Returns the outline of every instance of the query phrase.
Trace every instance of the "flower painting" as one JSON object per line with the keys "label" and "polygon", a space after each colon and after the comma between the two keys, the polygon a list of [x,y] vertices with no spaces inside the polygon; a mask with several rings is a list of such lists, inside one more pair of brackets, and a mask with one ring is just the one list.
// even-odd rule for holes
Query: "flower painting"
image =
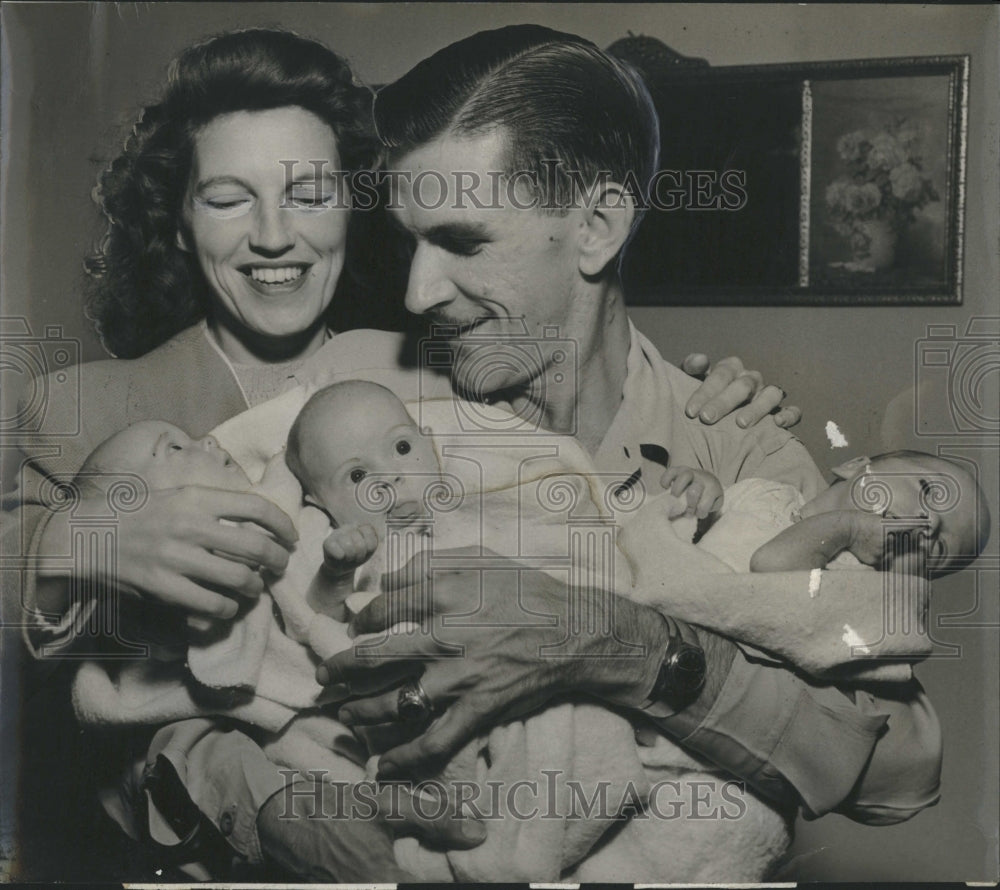
{"label": "flower painting", "polygon": [[948,158],[951,132],[948,112],[950,93],[948,77],[927,76],[864,78],[812,82],[812,129],[810,225],[808,281],[810,285],[848,289],[919,288],[945,285],[952,257],[948,249],[948,205],[951,201]]}

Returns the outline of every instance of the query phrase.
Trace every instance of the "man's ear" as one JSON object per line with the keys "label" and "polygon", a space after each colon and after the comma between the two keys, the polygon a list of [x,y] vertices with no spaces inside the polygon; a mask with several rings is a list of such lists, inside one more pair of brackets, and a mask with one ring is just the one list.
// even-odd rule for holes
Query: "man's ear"
{"label": "man's ear", "polygon": [[620,184],[613,182],[602,182],[584,212],[584,227],[581,235],[579,269],[586,277],[597,277],[620,252],[628,239],[636,213],[635,202],[630,192]]}
{"label": "man's ear", "polygon": [[854,458],[837,466],[831,468],[831,472],[838,478],[844,480],[849,480],[866,467],[871,461],[870,457],[862,455]]}

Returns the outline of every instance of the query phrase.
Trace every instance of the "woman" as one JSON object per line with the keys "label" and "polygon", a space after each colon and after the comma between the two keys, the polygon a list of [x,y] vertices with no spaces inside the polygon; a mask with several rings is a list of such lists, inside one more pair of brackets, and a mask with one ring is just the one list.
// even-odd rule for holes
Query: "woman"
{"label": "woman", "polygon": [[[65,596],[65,577],[46,571],[46,557],[69,553],[73,517],[108,505],[79,503],[76,510],[53,512],[51,481],[71,478],[93,447],[130,423],[148,419],[169,420],[194,437],[296,384],[311,365],[329,360],[393,363],[399,338],[368,332],[341,349],[327,322],[347,251],[349,211],[340,171],[361,170],[373,157],[369,91],[356,85],[346,64],[320,44],[280,31],[254,30],[225,34],[188,49],[172,64],[162,100],[146,108],[126,146],[102,178],[99,194],[110,226],[100,253],[88,263],[96,285],[88,310],[107,348],[119,358],[82,367],[79,401],[56,386],[46,411],[47,429],[64,429],[66,417],[80,417],[81,434],[53,454],[43,434],[29,451],[20,514],[22,535],[40,561],[39,583],[24,594],[34,621],[26,636],[33,651],[95,647],[74,630],[95,611],[93,598]],[[85,561],[74,571],[82,582],[100,576],[137,593],[161,631],[233,616],[239,596],[255,596],[263,587],[260,570],[282,571],[295,531],[287,516],[262,497],[189,487],[147,494],[137,510],[124,506],[116,517],[117,560],[112,571]],[[186,721],[152,744],[162,755],[142,786],[152,806],[148,828],[156,840],[179,849],[173,861],[218,856],[223,836],[252,865],[264,856],[316,879],[398,878],[396,874],[374,875],[350,848],[350,823],[321,820],[266,821],[257,835],[257,812],[284,782],[242,732],[222,732],[199,721]],[[60,748],[76,733],[50,731],[56,707],[67,708],[66,684],[49,683],[25,729],[27,799],[51,801],[57,813],[80,813],[83,799],[68,807],[65,788],[77,787],[52,771],[73,758]],[[461,823],[423,823],[404,799],[402,829],[436,836],[444,845],[467,846],[482,838],[480,826],[464,838]],[[142,734],[130,739],[101,740],[101,763],[142,769],[151,740]],[[729,364],[700,397],[702,404],[737,376],[735,388],[714,401],[723,414],[758,381]],[[225,812],[209,786],[206,763],[239,773],[227,776],[228,788],[241,787],[240,807]],[[63,845],[82,836],[74,824],[50,815],[38,818]],[[105,807],[129,831],[128,804],[105,794]],[[110,634],[127,655],[137,643],[103,627],[102,648]],[[104,877],[121,879],[130,866],[111,862]],[[774,403],[765,398],[752,403],[754,417],[767,413]],[[90,848],[104,861],[103,836],[91,836]],[[209,839],[197,854],[190,849],[199,837]],[[52,877],[85,876],[67,875],[63,859]],[[21,877],[46,877],[29,869]]]}

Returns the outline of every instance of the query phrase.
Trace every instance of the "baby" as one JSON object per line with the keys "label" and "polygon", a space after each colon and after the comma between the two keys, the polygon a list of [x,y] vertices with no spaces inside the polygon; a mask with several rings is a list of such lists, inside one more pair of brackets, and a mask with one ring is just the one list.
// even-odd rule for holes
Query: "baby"
{"label": "baby", "polygon": [[[989,538],[990,520],[985,497],[972,474],[955,461],[916,451],[896,451],[870,458],[861,456],[832,469],[837,481],[813,499],[788,513],[791,524],[751,553],[749,568],[755,572],[781,572],[825,568],[842,553],[849,552],[861,563],[886,571],[893,570],[935,577],[962,569],[982,552]],[[709,522],[723,510],[724,496],[720,481],[706,470],[678,467],[669,469],[661,482],[685,502],[673,512],[687,512]],[[752,502],[744,501],[738,508],[743,511],[753,509]]]}
{"label": "baby", "polygon": [[369,381],[349,380],[320,389],[307,401],[290,429],[286,454],[287,465],[303,487],[304,501],[324,511],[334,528],[324,543],[325,563],[305,596],[315,611],[345,622],[349,617],[345,601],[354,591],[354,571],[371,558],[385,534],[385,524],[374,520],[382,513],[396,529],[409,527],[417,533],[427,533],[421,522],[429,517],[424,498],[429,484],[441,478],[438,460],[430,438],[422,434],[400,400],[389,389]]}
{"label": "baby", "polygon": [[[94,494],[104,497],[112,486],[123,481],[123,475],[128,474],[139,478],[149,490],[166,489],[187,485],[199,485],[234,491],[250,491],[251,482],[243,470],[211,436],[193,439],[175,425],[161,421],[141,421],[128,427],[99,444],[85,461],[74,479],[74,484],[81,495]],[[65,615],[70,605],[69,587],[58,579],[41,579],[38,588],[39,605],[47,613]],[[206,630],[211,626],[208,619],[191,616],[188,620],[189,629]],[[172,623],[165,619],[148,622],[152,634],[160,624],[164,628]],[[158,609],[148,603],[145,610],[152,614]],[[136,605],[124,606],[132,612]]]}
{"label": "baby", "polygon": [[243,470],[211,436],[193,439],[175,425],[163,421],[142,421],[134,424],[114,435],[98,446],[87,458],[77,477],[80,487],[103,490],[104,483],[117,474],[130,473],[140,477],[151,491],[187,485],[200,485],[237,491],[250,490],[251,482]]}

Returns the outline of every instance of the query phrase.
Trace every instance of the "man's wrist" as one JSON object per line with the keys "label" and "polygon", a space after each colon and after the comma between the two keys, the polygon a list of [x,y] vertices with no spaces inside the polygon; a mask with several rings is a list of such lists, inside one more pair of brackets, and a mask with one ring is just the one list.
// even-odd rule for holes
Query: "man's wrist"
{"label": "man's wrist", "polygon": [[701,627],[693,628],[705,655],[705,682],[695,698],[683,708],[666,717],[649,717],[663,732],[672,738],[682,740],[694,733],[702,724],[712,709],[726,682],[738,653],[737,645],[730,640]]}
{"label": "man's wrist", "polygon": [[[587,686],[589,692],[609,704],[629,708],[638,708],[649,698],[658,679],[663,656],[670,642],[669,628],[658,611],[620,598],[616,603],[615,619],[612,623],[613,633],[603,637],[604,642],[616,647],[616,652],[598,651],[593,658],[589,652],[582,655],[588,661],[593,673]],[[576,684],[579,680],[578,665],[572,665]]]}
{"label": "man's wrist", "polygon": [[663,653],[656,681],[648,698],[639,706],[648,717],[661,718],[670,716],[685,708],[697,698],[705,682],[706,663],[704,653],[695,630],[683,622],[664,615],[662,619],[668,630],[668,643]]}

